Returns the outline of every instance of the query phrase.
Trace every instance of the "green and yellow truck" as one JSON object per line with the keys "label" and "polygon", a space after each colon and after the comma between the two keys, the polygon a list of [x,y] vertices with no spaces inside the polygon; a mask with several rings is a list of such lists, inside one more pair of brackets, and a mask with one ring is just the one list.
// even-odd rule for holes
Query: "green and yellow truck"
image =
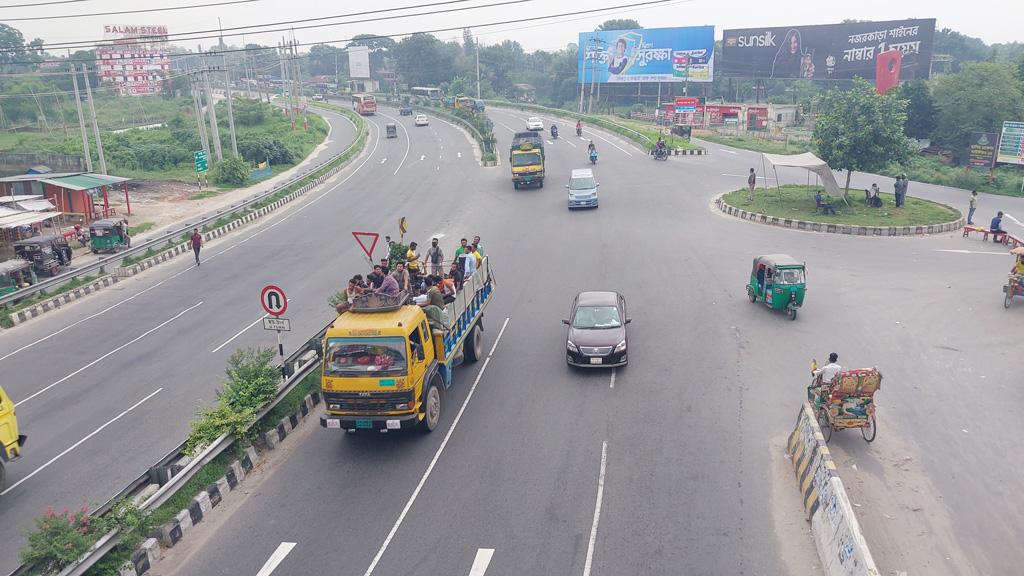
{"label": "green and yellow truck", "polygon": [[514,188],[518,189],[524,185],[536,184],[539,188],[543,188],[543,184],[545,173],[545,157],[543,143],[543,139],[539,133],[534,131],[515,132],[511,145],[509,157]]}
{"label": "green and yellow truck", "polygon": [[14,403],[7,395],[4,389],[0,386],[0,491],[4,490],[6,479],[5,465],[9,462],[18,459],[21,455],[21,447],[25,444],[26,437],[19,432]]}

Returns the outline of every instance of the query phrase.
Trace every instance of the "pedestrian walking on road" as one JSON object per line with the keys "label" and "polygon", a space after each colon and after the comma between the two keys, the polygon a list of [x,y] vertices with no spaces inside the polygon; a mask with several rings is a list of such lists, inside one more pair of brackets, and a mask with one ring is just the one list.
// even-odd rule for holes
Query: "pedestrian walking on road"
{"label": "pedestrian walking on road", "polygon": [[443,250],[439,246],[437,238],[433,238],[431,244],[426,253],[426,258],[428,265],[428,273],[437,277],[440,277],[443,273],[442,267],[444,256]]}
{"label": "pedestrian walking on road", "polygon": [[748,188],[748,194],[747,196],[748,202],[753,202],[754,190],[756,186],[756,181],[757,177],[754,168],[750,168],[749,173],[747,180]]}
{"label": "pedestrian walking on road", "polygon": [[967,218],[967,225],[973,225],[973,216],[976,210],[977,206],[977,200],[978,194],[976,190],[973,190],[969,202],[969,210]]}
{"label": "pedestrian walking on road", "polygon": [[189,243],[190,247],[193,251],[195,256],[195,262],[198,267],[200,264],[200,251],[203,245],[203,238],[196,227],[194,228]]}

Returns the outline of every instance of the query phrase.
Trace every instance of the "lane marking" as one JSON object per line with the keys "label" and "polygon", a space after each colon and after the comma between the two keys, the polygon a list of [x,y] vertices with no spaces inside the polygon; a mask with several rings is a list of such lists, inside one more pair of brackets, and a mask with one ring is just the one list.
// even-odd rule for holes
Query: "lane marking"
{"label": "lane marking", "polygon": [[147,396],[102,425],[92,432],[39,467],[29,474],[0,493],[0,496],[5,495],[43,470],[112,424],[163,390],[163,388],[159,388]]}
{"label": "lane marking", "polygon": [[[215,353],[240,336],[245,332],[269,316],[270,315],[266,313],[242,329],[215,349],[211,350],[211,353]],[[294,300],[291,298],[287,298],[287,302],[290,303]]]}
{"label": "lane marking", "polygon": [[406,149],[402,159],[393,174],[393,175],[397,175],[398,172],[402,167],[409,154],[411,145],[411,139],[405,125],[395,118],[387,114],[381,113],[382,116],[391,120],[400,127],[406,136]]}
{"label": "lane marking", "polygon": [[196,304],[180,312],[174,316],[126,343],[120,346],[87,364],[53,383],[41,389],[22,400],[15,403],[15,407],[19,406],[58,385],[77,375],[123,349],[139,341],[182,316],[188,312],[202,305],[204,301],[201,301]]}
{"label": "lane marking", "polygon": [[607,459],[607,441],[603,441],[597,493],[594,515],[589,540],[588,549],[583,572],[583,576],[589,576],[591,571],[593,555],[596,543],[597,532],[602,504],[605,480]]}
{"label": "lane marking", "polygon": [[383,159],[380,161],[380,164],[384,164],[387,160],[386,156],[385,158],[381,158]]}
{"label": "lane marking", "polygon": [[484,576],[488,566],[494,553],[494,549],[486,548],[480,548],[477,552],[473,564],[469,573],[469,576]]}
{"label": "lane marking", "polygon": [[425,155],[421,155],[419,160],[422,161],[425,159]]}
{"label": "lane marking", "polygon": [[719,149],[720,152],[730,153],[731,154],[738,155],[738,153],[737,151],[721,148],[723,149]]}
{"label": "lane marking", "polygon": [[564,141],[574,148],[576,148],[576,146],[575,144],[571,142],[571,140],[567,138],[564,139]]}
{"label": "lane marking", "polygon": [[457,157],[460,158],[461,158],[462,155],[461,152],[457,152]]}
{"label": "lane marking", "polygon": [[994,255],[1005,256],[1008,252],[979,251],[966,250],[950,249],[935,249],[934,251],[940,252],[962,254],[975,254]]}
{"label": "lane marking", "polygon": [[498,124],[510,131],[510,132],[514,133],[517,131],[504,123],[499,121]]}
{"label": "lane marking", "polygon": [[272,573],[291,551],[296,545],[296,543],[290,542],[282,542],[269,558],[255,576],[270,576]]}
{"label": "lane marking", "polygon": [[610,383],[610,388],[614,390],[616,377],[617,369],[613,369],[611,374]]}
{"label": "lane marking", "polygon": [[430,475],[461,419],[481,379],[487,368],[495,350],[511,318],[507,317],[504,322],[492,348],[467,394],[466,398],[455,417],[450,427],[421,478],[390,531],[365,572],[363,576],[371,576],[386,550],[393,539]]}

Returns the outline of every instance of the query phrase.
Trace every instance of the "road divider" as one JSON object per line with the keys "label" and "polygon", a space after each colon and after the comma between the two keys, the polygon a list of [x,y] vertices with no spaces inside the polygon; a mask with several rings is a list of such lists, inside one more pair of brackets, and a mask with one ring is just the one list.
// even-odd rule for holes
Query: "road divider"
{"label": "road divider", "polygon": [[795,427],[788,439],[787,451],[793,465],[805,510],[819,557],[828,576],[880,576],[860,529],[842,482],[839,477],[810,403],[805,402],[800,409]]}

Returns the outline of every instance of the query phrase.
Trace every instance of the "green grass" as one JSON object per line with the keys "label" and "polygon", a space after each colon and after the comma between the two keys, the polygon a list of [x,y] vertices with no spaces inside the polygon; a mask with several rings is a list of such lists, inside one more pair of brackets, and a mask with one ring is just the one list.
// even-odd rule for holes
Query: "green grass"
{"label": "green grass", "polygon": [[138,234],[143,233],[151,229],[156,225],[152,222],[143,222],[135,226],[129,226],[129,236],[134,236]]}
{"label": "green grass", "polygon": [[163,504],[151,513],[150,518],[153,525],[158,526],[173,518],[176,514],[187,507],[194,496],[200,491],[213,484],[220,478],[224,476],[231,462],[242,457],[241,447],[236,443],[216,457],[204,466]]}
{"label": "green grass", "polygon": [[862,190],[851,190],[848,207],[841,199],[831,199],[837,215],[823,215],[815,212],[814,192],[820,188],[801,185],[786,185],[779,188],[756,189],[753,203],[747,203],[747,190],[743,189],[728,193],[722,198],[726,203],[734,207],[771,216],[825,223],[870,226],[910,226],[946,223],[961,217],[959,212],[937,203],[908,196],[904,208],[894,208],[894,195],[885,193],[880,194],[885,206],[878,209],[865,206]]}
{"label": "green grass", "polygon": [[702,139],[711,142],[736,148],[771,154],[797,154],[810,151],[816,152],[813,145],[810,141],[803,141],[793,140],[788,143],[750,136],[739,136],[716,134],[698,136]]}
{"label": "green grass", "polygon": [[594,116],[605,119],[610,122],[635,130],[643,134],[653,142],[656,142],[659,136],[663,137],[670,149],[677,148],[679,149],[690,150],[700,149],[701,147],[692,143],[689,139],[670,134],[664,134],[659,127],[651,123],[630,119],[624,119],[619,117],[609,116]]}
{"label": "green grass", "polygon": [[321,377],[321,368],[316,368],[310,373],[277,404],[256,426],[257,435],[276,426],[281,419],[297,412],[305,397],[312,392],[319,389]]}
{"label": "green grass", "polygon": [[39,293],[23,299],[8,310],[11,312],[16,312],[75,289],[92,282],[99,278],[100,274],[89,276],[85,276],[74,278],[63,285],[57,288],[47,291],[46,294]]}
{"label": "green grass", "polygon": [[1002,166],[993,171],[992,183],[989,182],[988,171],[966,170],[962,167],[951,166],[938,157],[918,155],[912,158],[906,167],[893,166],[886,171],[886,175],[893,176],[900,173],[905,173],[911,181],[910,193],[913,193],[913,181],[924,182],[987,193],[1001,195],[1022,197],[1021,186],[1024,170],[1016,167]]}
{"label": "green grass", "polygon": [[217,190],[205,190],[207,191],[200,192],[190,196],[188,200],[200,200],[209,198],[217,196],[220,192]]}

